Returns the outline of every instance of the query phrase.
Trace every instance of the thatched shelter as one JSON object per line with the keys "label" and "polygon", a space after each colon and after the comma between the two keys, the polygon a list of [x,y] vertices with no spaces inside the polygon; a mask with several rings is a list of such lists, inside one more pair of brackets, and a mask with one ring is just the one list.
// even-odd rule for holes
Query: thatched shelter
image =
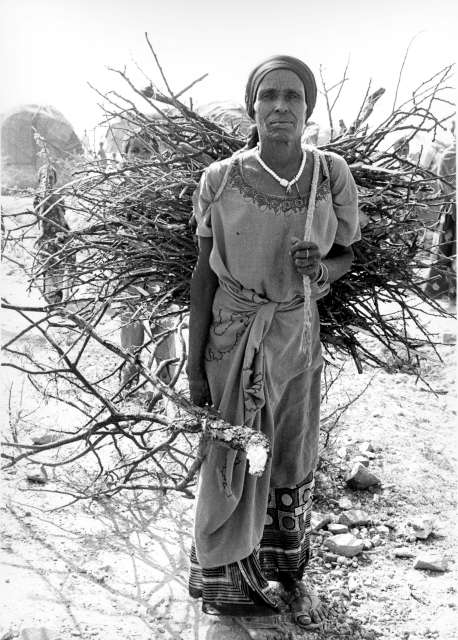
{"label": "thatched shelter", "polygon": [[80,155],[83,151],[81,143],[69,121],[57,110],[50,105],[29,104],[16,107],[1,116],[1,150],[3,181],[3,186],[31,186],[35,184],[37,179],[37,172],[43,161],[40,155],[40,147],[36,142],[36,133],[44,140],[50,157],[55,161],[71,160],[75,155]]}

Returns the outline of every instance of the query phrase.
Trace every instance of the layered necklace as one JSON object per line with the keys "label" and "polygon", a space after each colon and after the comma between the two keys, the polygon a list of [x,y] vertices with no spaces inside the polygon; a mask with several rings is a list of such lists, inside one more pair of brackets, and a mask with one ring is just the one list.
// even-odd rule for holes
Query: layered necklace
{"label": "layered necklace", "polygon": [[306,153],[304,149],[302,149],[302,160],[299,169],[297,173],[292,180],[289,181],[279,176],[262,160],[260,153],[260,149],[259,144],[255,150],[255,156],[257,160],[264,170],[272,176],[280,185],[286,189],[286,193],[289,194],[292,187],[297,183],[301,176],[303,172],[305,166],[306,160]]}

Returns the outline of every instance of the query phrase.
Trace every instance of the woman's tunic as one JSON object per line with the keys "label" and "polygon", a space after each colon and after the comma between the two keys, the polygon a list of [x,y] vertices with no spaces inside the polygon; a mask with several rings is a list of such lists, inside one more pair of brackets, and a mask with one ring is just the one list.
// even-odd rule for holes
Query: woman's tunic
{"label": "woman's tunic", "polygon": [[[235,158],[213,163],[204,174],[195,197],[195,215],[198,223],[197,232],[200,237],[214,237],[209,264],[220,280],[213,302],[213,318],[205,353],[205,367],[214,405],[225,420],[234,425],[244,424],[267,435],[272,443],[272,456],[262,477],[249,476],[245,454],[215,444],[211,444],[201,468],[195,518],[195,541],[198,561],[202,567],[208,568],[230,563],[246,557],[260,544],[266,516],[269,488],[298,485],[315,468],[318,450],[321,359],[319,320],[316,303],[317,291],[312,290],[312,361],[308,367],[301,346],[303,319],[303,281],[294,266],[290,253],[292,237],[303,239],[307,202],[299,196],[286,197],[260,194],[244,180],[242,154]],[[347,247],[360,237],[355,183],[344,160],[336,154],[319,154],[322,167],[310,240],[318,245],[322,257],[326,256],[334,242]]]}

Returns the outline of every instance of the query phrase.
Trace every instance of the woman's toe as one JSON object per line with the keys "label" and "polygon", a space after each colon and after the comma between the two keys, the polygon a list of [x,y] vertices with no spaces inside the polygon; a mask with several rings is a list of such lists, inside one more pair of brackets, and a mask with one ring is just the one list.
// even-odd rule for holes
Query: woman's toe
{"label": "woman's toe", "polygon": [[312,624],[312,619],[309,615],[305,614],[301,614],[296,616],[296,622],[302,626],[306,627],[307,626],[311,624]]}

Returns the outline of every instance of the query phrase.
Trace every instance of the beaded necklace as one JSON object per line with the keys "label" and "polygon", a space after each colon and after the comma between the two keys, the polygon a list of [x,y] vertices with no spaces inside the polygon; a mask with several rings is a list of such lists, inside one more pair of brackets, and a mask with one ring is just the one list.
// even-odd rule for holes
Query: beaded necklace
{"label": "beaded necklace", "polygon": [[286,193],[288,194],[293,186],[297,183],[301,176],[303,172],[305,166],[306,160],[306,153],[304,149],[302,151],[302,159],[301,164],[297,173],[293,179],[289,181],[279,176],[263,161],[260,155],[260,149],[258,144],[255,151],[255,156],[257,160],[264,170],[272,176],[282,187],[286,188]]}

